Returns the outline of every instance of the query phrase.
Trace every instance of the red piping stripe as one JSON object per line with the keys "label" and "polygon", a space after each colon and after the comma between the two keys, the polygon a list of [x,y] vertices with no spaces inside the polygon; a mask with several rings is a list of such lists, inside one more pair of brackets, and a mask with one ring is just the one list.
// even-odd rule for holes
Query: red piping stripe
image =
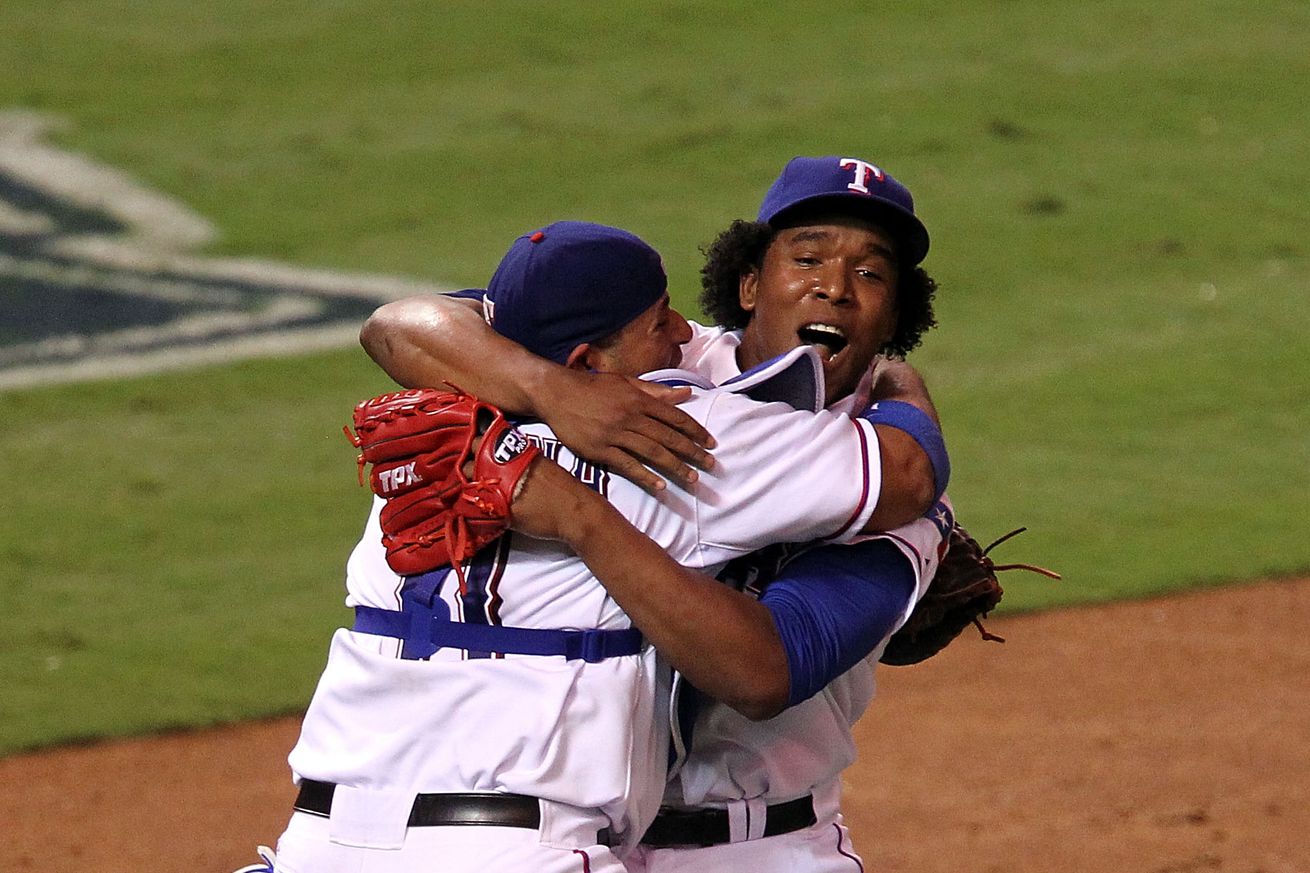
{"label": "red piping stripe", "polygon": [[870,476],[867,438],[858,422],[852,421],[852,426],[854,427],[860,441],[863,464],[863,474],[862,493],[856,509],[852,515],[829,539],[843,534],[858,519],[865,509],[870,493]]}
{"label": "red piping stripe", "polygon": [[852,853],[848,852],[843,848],[844,836],[840,825],[836,823],[832,824],[837,833],[838,838],[837,843],[837,850],[839,854],[852,860],[857,866],[859,873],[864,873],[865,869],[860,858]]}

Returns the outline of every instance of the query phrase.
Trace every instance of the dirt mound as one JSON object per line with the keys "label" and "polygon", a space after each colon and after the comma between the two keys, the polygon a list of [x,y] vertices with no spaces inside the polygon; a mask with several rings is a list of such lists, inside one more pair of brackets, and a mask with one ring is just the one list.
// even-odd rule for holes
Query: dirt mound
{"label": "dirt mound", "polygon": [[[923,666],[882,669],[879,698],[857,728],[862,758],[847,774],[846,817],[868,870],[926,873],[1090,873],[1222,871],[1241,873],[1303,873],[1310,870],[1310,646],[1310,580],[1254,584],[1199,592],[1178,598],[990,620],[987,628],[1008,638],[1006,645],[987,644],[969,634]],[[284,759],[299,731],[296,718],[51,751],[0,759],[0,870],[48,873],[223,873],[255,861],[256,843],[274,844],[288,817],[293,792]]]}

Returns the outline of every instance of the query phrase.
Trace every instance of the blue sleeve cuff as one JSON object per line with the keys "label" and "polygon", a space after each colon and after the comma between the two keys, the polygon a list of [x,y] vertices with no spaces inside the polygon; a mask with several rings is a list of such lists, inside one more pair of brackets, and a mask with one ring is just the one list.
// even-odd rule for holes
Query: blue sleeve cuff
{"label": "blue sleeve cuff", "polygon": [[911,436],[927,455],[934,472],[935,500],[939,500],[946,490],[950,475],[950,463],[940,428],[929,415],[912,404],[901,401],[880,401],[873,404],[859,416],[872,423],[896,428]]}

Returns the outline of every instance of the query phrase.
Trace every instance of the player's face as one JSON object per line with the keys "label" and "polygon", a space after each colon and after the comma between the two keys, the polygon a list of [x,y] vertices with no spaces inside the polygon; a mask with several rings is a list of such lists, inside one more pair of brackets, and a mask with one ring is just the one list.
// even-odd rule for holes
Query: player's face
{"label": "player's face", "polygon": [[599,371],[635,376],[655,370],[677,366],[681,360],[680,346],[691,339],[691,330],[686,320],[669,306],[669,299],[666,294],[661,300],[649,308],[601,345],[593,346],[592,366]]}
{"label": "player's face", "polygon": [[740,289],[740,305],[753,314],[743,333],[739,363],[746,369],[803,344],[815,346],[824,362],[828,404],[854,391],[874,356],[895,332],[898,268],[892,239],[876,226],[854,218],[832,216],[779,232],[766,252],[760,270],[742,277]]}

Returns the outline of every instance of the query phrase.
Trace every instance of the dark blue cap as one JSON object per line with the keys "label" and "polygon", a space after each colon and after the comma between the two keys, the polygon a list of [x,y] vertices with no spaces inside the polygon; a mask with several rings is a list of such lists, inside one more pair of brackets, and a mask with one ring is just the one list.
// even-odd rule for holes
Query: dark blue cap
{"label": "dark blue cap", "polygon": [[659,254],[639,237],[620,229],[587,222],[560,221],[519,237],[508,250],[488,285],[485,300],[486,318],[496,331],[541,356],[562,364],[577,345],[597,341],[614,333],[661,300],[667,289],[667,279]]}
{"label": "dark blue cap", "polygon": [[873,163],[856,158],[830,156],[826,157],[797,157],[788,162],[763,199],[757,220],[778,227],[785,226],[802,211],[798,208],[830,208],[845,213],[866,216],[886,228],[896,241],[902,258],[912,264],[920,264],[929,250],[929,234],[915,214],[912,195],[907,188]]}

